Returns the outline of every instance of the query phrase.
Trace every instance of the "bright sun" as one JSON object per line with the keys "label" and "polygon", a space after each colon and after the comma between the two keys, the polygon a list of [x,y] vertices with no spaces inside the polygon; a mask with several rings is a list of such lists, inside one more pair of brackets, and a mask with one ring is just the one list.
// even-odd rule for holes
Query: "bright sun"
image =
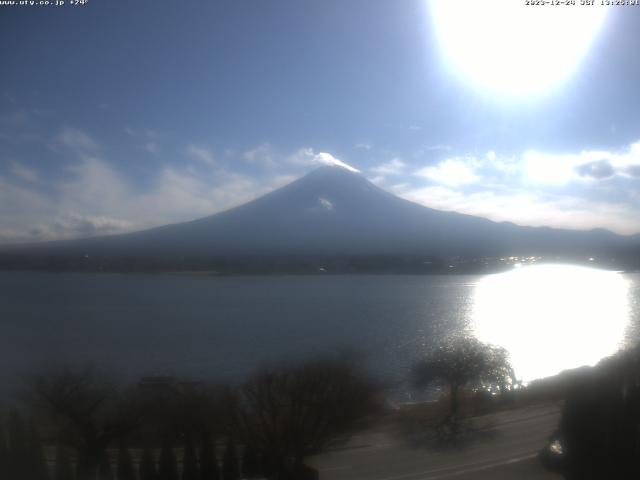
{"label": "bright sun", "polygon": [[524,0],[459,1],[430,0],[431,16],[441,50],[456,74],[476,87],[495,94],[512,97],[526,97],[542,93],[562,84],[576,69],[605,20],[607,9],[597,5],[572,5],[560,5],[526,6]]}

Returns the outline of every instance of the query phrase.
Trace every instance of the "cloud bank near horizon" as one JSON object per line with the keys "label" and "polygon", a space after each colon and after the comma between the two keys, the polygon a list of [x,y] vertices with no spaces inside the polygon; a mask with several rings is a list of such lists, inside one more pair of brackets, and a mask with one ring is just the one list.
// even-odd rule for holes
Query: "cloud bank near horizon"
{"label": "cloud bank near horizon", "polygon": [[485,217],[497,221],[509,221],[524,225],[579,229],[605,228],[623,234],[640,233],[640,140],[615,151],[599,150],[585,150],[574,153],[555,154],[534,150],[528,150],[518,155],[502,156],[491,150],[482,155],[474,154],[447,157],[428,166],[414,170],[409,181],[398,182],[397,175],[375,178],[377,185],[385,186],[398,195],[429,207]]}
{"label": "cloud bank near horizon", "polygon": [[212,148],[199,142],[186,142],[174,155],[173,161],[161,160],[165,149],[161,135],[150,130],[125,132],[153,160],[132,171],[113,161],[112,148],[81,129],[65,126],[52,137],[39,140],[47,149],[65,160],[47,170],[16,158],[0,158],[0,243],[66,239],[127,232],[207,216],[241,204],[282,186],[318,166],[331,165],[362,173],[379,186],[405,198],[432,208],[449,210],[527,225],[583,229],[600,227],[627,234],[640,232],[640,141],[615,151],[587,150],[562,155],[529,150],[518,155],[504,156],[492,150],[482,154],[457,153],[453,147],[437,150],[426,148],[405,156],[370,146],[360,158],[356,152],[364,150],[357,144],[350,156],[358,160],[359,169],[330,153],[304,147],[285,153],[267,143],[243,150]]}

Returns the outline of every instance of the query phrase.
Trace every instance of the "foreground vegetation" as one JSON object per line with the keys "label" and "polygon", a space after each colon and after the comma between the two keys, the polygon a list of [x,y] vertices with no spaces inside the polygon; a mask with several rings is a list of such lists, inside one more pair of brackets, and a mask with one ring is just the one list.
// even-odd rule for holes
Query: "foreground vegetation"
{"label": "foreground vegetation", "polygon": [[93,370],[60,370],[43,373],[30,378],[19,406],[2,417],[0,441],[0,478],[28,480],[134,480],[236,480],[242,478],[296,479],[317,478],[317,473],[303,464],[305,458],[348,436],[377,406],[376,388],[349,361],[339,358],[324,358],[298,366],[265,369],[258,372],[236,389],[203,382],[185,382],[166,377],[144,378],[135,385],[119,386],[106,374]]}
{"label": "foreground vegetation", "polygon": [[[256,478],[275,480],[318,479],[318,473],[304,463],[307,458],[347,441],[352,433],[367,427],[370,420],[380,421],[383,408],[379,388],[346,357],[326,357],[301,364],[261,369],[236,388],[202,381],[184,381],[169,377],[146,377],[131,385],[119,385],[111,376],[93,369],[68,369],[43,372],[28,378],[14,408],[0,410],[0,479],[15,480],[233,480]],[[402,408],[383,418],[409,430],[431,429],[438,447],[461,444],[479,436],[470,431],[474,416],[506,409],[551,402],[562,405],[562,417],[551,448],[544,449],[540,457],[546,466],[570,479],[613,478],[640,478],[640,347],[605,359],[596,368],[581,368],[523,386],[517,381],[504,350],[481,343],[472,338],[454,337],[440,344],[413,367],[414,386],[421,388],[438,388],[439,395],[435,401]]]}
{"label": "foreground vegetation", "polygon": [[566,377],[564,384],[564,403],[559,427],[554,440],[554,452],[543,451],[541,458],[547,467],[564,475],[567,480],[582,479],[586,480],[607,478],[616,479],[640,479],[640,346],[620,353],[603,360],[595,367],[578,369]]}

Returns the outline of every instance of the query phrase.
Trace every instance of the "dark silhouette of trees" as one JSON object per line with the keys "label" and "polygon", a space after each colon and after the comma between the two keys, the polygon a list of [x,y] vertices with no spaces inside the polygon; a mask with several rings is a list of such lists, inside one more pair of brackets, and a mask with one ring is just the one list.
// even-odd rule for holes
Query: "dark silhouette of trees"
{"label": "dark silhouette of trees", "polygon": [[413,367],[413,375],[414,383],[417,387],[440,386],[445,386],[449,389],[450,401],[450,407],[445,422],[454,422],[459,412],[459,394],[461,389],[465,388],[488,389],[497,387],[504,390],[515,382],[513,371],[509,363],[507,352],[502,348],[485,344],[472,337],[466,336],[457,336],[448,339],[439,345],[422,360]]}
{"label": "dark silhouette of trees", "polygon": [[640,346],[632,350],[622,352],[608,359],[603,360],[597,367],[587,370],[572,380],[568,388],[559,426],[558,437],[562,450],[561,458],[553,465],[548,466],[561,472],[569,480],[579,479],[590,480],[607,478],[616,479],[640,478]]}
{"label": "dark silhouette of trees", "polygon": [[34,421],[32,420],[29,426],[29,440],[28,469],[28,473],[24,480],[47,480],[49,476],[44,450],[37,427]]}
{"label": "dark silhouette of trees", "polygon": [[10,478],[26,478],[29,474],[29,453],[26,426],[24,421],[21,416],[17,411],[13,410],[9,413],[8,424],[8,472]]}
{"label": "dark silhouette of trees", "polygon": [[103,374],[91,369],[79,370],[62,369],[34,376],[31,380],[30,392],[35,406],[49,417],[52,423],[56,425],[60,435],[71,440],[78,453],[78,480],[94,477],[108,445],[124,436],[138,426],[144,410],[132,393],[118,390],[112,382]]}
{"label": "dark silhouette of trees", "polygon": [[243,477],[250,478],[254,478],[260,476],[262,472],[262,469],[260,463],[259,453],[253,445],[249,444],[245,446],[242,456],[242,469]]}
{"label": "dark silhouette of trees", "polygon": [[13,410],[8,414],[7,429],[0,423],[0,478],[17,478],[25,480],[45,480],[49,478],[44,452],[39,433],[33,420],[25,422],[24,418],[17,410]]}
{"label": "dark silhouette of trees", "polygon": [[[107,451],[103,449],[101,457],[98,468],[98,480],[115,480],[114,477],[112,468],[110,458]],[[94,477],[87,477],[87,480],[91,479]],[[79,474],[80,479],[81,478]]]}
{"label": "dark silhouette of trees", "polygon": [[206,434],[221,433],[225,429],[226,418],[223,412],[229,410],[222,404],[226,394],[226,389],[217,385],[203,382],[179,381],[170,377],[155,377],[146,379],[138,385],[139,393],[145,405],[145,417],[140,429],[140,435],[152,442],[159,438],[186,439],[200,439]]}
{"label": "dark silhouette of trees", "polygon": [[54,480],[74,480],[74,476],[71,461],[68,450],[66,447],[58,445],[56,449],[55,461],[54,476]]}
{"label": "dark silhouette of trees", "polygon": [[163,443],[163,445],[160,454],[157,480],[179,480],[176,458],[172,442],[167,438]]}
{"label": "dark silhouette of trees", "polygon": [[235,443],[231,437],[227,441],[223,458],[223,464],[222,468],[223,474],[222,476],[223,480],[239,480],[240,476],[237,452],[236,448]]}
{"label": "dark silhouette of trees", "polygon": [[[27,425],[16,412],[0,423],[0,478],[27,480],[49,480],[40,432],[46,433],[47,447],[56,446],[55,463],[51,480],[192,480],[237,480],[242,476],[287,479],[314,478],[316,472],[303,465],[305,457],[318,452],[337,441],[345,440],[362,419],[376,407],[376,388],[345,359],[330,358],[317,360],[298,366],[261,370],[235,391],[200,382],[179,381],[169,377],[151,377],[128,389],[118,387],[106,375],[95,370],[57,369],[30,377],[26,398],[38,423]],[[125,440],[144,446],[136,473],[131,453],[126,447]],[[227,440],[220,468],[213,439],[217,436]],[[183,454],[177,460],[174,446],[183,447]],[[154,451],[159,448],[160,452],[156,461]]]}
{"label": "dark silhouette of trees", "polygon": [[156,465],[152,450],[146,446],[142,452],[139,467],[139,480],[157,480],[157,472]]}
{"label": "dark silhouette of trees", "polygon": [[203,432],[200,448],[200,472],[202,480],[219,480],[220,476],[216,457],[211,435],[208,431]]}
{"label": "dark silhouette of trees", "polygon": [[129,451],[122,441],[119,446],[117,458],[117,480],[136,480],[135,472],[131,455]]}
{"label": "dark silhouette of trees", "polygon": [[243,443],[262,453],[265,469],[281,478],[288,478],[302,465],[305,457],[324,449],[340,438],[348,435],[359,421],[375,408],[376,390],[371,382],[357,370],[352,362],[341,358],[325,358],[297,366],[263,370],[248,380],[239,391],[235,409],[236,427]]}
{"label": "dark silhouette of trees", "polygon": [[7,478],[9,474],[9,448],[7,444],[7,435],[4,423],[2,418],[0,416],[0,478]]}
{"label": "dark silhouette of trees", "polygon": [[196,453],[195,446],[193,441],[189,436],[185,440],[183,461],[183,465],[182,480],[199,480],[199,476]]}

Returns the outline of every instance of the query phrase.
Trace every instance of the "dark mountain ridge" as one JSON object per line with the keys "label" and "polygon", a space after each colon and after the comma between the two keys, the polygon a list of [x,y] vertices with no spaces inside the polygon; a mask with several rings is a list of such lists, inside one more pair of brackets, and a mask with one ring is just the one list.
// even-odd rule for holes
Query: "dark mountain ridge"
{"label": "dark mountain ridge", "polygon": [[241,206],[205,218],[127,234],[9,247],[0,250],[0,259],[30,256],[65,257],[139,258],[156,259],[271,258],[369,256],[397,256],[462,257],[469,258],[520,255],[607,256],[634,256],[640,244],[639,236],[622,236],[603,229],[584,231],[519,226],[508,222],[498,223],[479,217],[431,209],[400,198],[376,186],[360,175],[339,167],[320,167],[292,183]]}

